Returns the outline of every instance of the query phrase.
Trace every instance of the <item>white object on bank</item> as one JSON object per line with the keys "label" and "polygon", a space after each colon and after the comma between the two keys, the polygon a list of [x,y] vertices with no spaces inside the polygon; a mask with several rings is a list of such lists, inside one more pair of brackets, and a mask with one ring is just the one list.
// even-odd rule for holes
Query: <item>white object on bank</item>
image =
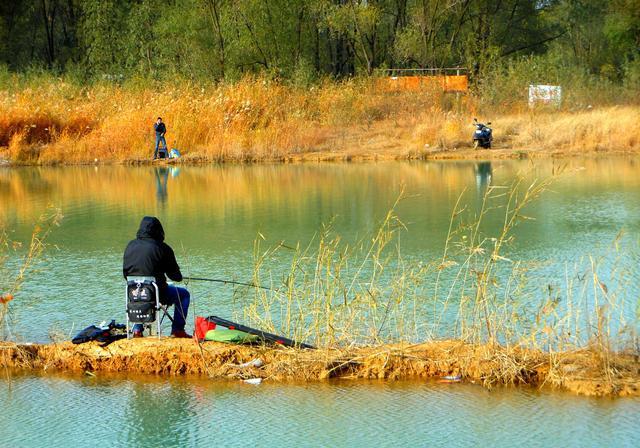
{"label": "white object on bank", "polygon": [[529,106],[533,107],[538,104],[551,105],[560,106],[562,101],[562,86],[546,85],[530,85],[528,98]]}

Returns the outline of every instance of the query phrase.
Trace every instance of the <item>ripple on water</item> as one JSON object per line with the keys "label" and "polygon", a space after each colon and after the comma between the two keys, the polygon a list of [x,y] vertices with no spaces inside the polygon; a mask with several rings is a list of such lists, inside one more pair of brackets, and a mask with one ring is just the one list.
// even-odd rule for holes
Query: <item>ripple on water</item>
{"label": "ripple on water", "polygon": [[2,444],[8,446],[64,446],[93,445],[97,442],[110,445],[171,446],[233,445],[250,446],[494,446],[498,447],[527,446],[636,446],[640,436],[636,418],[640,409],[640,399],[597,399],[578,397],[563,393],[542,393],[526,389],[497,389],[490,391],[469,384],[444,385],[429,383],[342,382],[301,385],[264,383],[260,386],[192,380],[163,381],[153,377],[146,381],[111,378],[26,377],[1,382],[3,411],[0,422],[3,429]]}

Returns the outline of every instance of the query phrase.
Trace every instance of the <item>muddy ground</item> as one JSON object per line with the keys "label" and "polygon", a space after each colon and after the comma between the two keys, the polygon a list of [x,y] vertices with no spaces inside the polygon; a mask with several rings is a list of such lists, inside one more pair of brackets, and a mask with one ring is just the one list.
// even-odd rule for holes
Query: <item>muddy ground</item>
{"label": "muddy ground", "polygon": [[[272,381],[315,381],[333,378],[400,380],[461,375],[461,381],[477,383],[489,387],[502,384],[516,384],[565,389],[581,395],[598,396],[640,396],[640,363],[636,354],[601,354],[588,350],[549,354],[534,350],[528,350],[491,345],[474,345],[457,341],[443,341],[414,345],[393,345],[344,349],[304,350],[260,345],[250,346],[208,342],[201,344],[189,339],[146,338],[117,341],[103,348],[97,341],[74,346],[71,342],[52,344],[23,344],[5,343],[0,346],[0,366],[10,370],[25,369],[41,371],[102,372],[123,372],[162,375],[200,375],[221,379],[238,379],[259,378]],[[260,366],[239,367],[240,365],[260,358]]]}

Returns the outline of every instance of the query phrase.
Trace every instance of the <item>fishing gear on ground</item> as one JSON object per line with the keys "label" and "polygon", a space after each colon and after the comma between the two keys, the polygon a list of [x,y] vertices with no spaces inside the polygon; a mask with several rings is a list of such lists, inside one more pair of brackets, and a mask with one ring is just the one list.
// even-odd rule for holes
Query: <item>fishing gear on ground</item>
{"label": "fishing gear on ground", "polygon": [[105,320],[99,325],[92,325],[80,331],[72,340],[72,344],[80,344],[95,340],[102,343],[100,347],[105,347],[117,340],[126,338],[126,324],[118,324],[114,319],[107,325]]}

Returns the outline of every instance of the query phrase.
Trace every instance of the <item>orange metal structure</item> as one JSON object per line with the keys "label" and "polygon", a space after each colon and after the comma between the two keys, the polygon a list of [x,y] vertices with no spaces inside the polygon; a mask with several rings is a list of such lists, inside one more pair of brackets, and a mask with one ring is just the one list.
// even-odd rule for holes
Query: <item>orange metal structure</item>
{"label": "orange metal structure", "polygon": [[379,88],[388,91],[413,91],[441,89],[445,92],[468,92],[468,77],[466,74],[462,75],[438,75],[412,76],[395,76],[380,78],[377,82]]}

